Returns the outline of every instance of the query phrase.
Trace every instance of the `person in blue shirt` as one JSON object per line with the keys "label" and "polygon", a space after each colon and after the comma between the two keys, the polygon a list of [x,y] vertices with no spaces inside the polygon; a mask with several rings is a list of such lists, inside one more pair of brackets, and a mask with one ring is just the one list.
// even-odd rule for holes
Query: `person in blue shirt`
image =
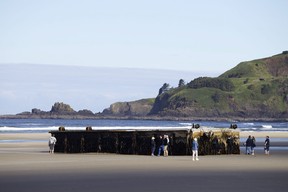
{"label": "person in blue shirt", "polygon": [[199,145],[198,147],[197,137],[196,139],[195,137],[192,143],[192,160],[195,161],[195,158],[197,162],[199,160],[198,155],[198,149]]}
{"label": "person in blue shirt", "polygon": [[158,144],[158,148],[159,146],[158,151],[158,155],[156,156],[160,156],[164,151],[164,140],[161,134],[159,137]]}

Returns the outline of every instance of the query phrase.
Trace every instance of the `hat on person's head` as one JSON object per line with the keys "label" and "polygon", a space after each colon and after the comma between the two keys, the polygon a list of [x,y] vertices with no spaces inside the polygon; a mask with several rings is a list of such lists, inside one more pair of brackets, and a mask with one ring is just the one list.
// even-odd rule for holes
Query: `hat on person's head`
{"label": "hat on person's head", "polygon": [[154,137],[150,138],[153,140],[156,138]]}

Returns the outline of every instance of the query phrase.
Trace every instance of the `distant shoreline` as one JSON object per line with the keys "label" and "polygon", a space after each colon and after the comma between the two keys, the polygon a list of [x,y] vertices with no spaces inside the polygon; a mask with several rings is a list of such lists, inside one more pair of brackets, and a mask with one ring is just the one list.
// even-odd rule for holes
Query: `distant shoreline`
{"label": "distant shoreline", "polygon": [[164,116],[166,117],[160,116],[120,116],[98,115],[89,116],[75,115],[34,115],[23,115],[18,114],[14,115],[0,115],[0,119],[61,119],[74,120],[72,119],[83,120],[103,119],[108,120],[106,119],[117,120],[157,120],[162,121],[160,120],[183,121],[214,121],[241,122],[257,121],[270,122],[288,122],[288,118],[255,118],[233,117],[228,117],[230,118],[224,117],[180,117]]}

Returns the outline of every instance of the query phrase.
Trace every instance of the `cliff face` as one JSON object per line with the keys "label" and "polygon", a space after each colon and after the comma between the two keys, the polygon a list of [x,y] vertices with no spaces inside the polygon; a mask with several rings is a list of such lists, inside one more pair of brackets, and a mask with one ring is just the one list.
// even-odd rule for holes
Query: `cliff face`
{"label": "cliff face", "polygon": [[154,103],[154,99],[143,99],[143,100],[128,102],[118,102],[113,104],[108,108],[104,110],[102,114],[104,115],[123,116],[146,116],[151,110]]}

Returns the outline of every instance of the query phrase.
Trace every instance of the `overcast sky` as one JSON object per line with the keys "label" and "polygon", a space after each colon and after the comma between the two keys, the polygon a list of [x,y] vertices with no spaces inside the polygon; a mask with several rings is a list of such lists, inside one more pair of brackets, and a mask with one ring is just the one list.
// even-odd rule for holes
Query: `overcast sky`
{"label": "overcast sky", "polygon": [[[176,86],[180,77],[188,82],[198,76],[216,76],[236,66],[239,62],[271,56],[288,49],[288,24],[288,0],[243,0],[239,1],[225,0],[203,0],[199,1],[189,0],[147,0],[143,1],[127,0],[8,0],[0,0],[0,75],[0,114],[15,113],[30,110],[34,107],[49,111],[54,102],[61,101],[71,104],[74,109],[79,110],[85,108],[98,112],[109,106],[111,102],[122,101],[127,101],[156,96],[163,83],[168,83]],[[38,78],[35,82],[35,73]]]}

